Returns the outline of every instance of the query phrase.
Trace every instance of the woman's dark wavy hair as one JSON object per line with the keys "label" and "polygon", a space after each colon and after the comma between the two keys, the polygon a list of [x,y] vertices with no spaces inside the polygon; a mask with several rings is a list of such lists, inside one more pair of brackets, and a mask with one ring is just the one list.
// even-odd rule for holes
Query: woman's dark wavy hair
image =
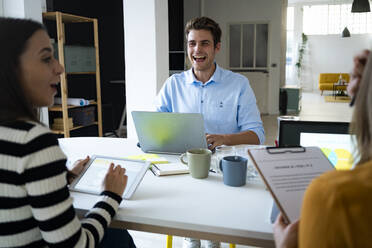
{"label": "woman's dark wavy hair", "polygon": [[21,76],[20,61],[21,56],[27,47],[28,41],[35,32],[39,30],[46,30],[42,24],[32,20],[0,17],[0,123],[5,123],[14,121],[18,119],[27,119],[39,122],[37,115],[37,109],[31,104],[22,88],[20,81]]}

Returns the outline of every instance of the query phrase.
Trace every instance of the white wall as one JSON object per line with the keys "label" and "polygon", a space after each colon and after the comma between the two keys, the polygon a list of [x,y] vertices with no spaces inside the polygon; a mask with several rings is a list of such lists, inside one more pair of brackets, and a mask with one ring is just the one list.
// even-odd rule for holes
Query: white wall
{"label": "white wall", "polygon": [[3,16],[3,0],[0,0],[0,16]]}
{"label": "white wall", "polygon": [[267,98],[267,112],[271,114],[278,113],[279,91],[281,73],[285,73],[285,71],[281,70],[282,56],[281,50],[282,36],[282,8],[283,0],[236,0],[232,1],[224,0],[204,0],[202,3],[202,14],[210,17],[220,24],[222,31],[222,48],[216,59],[217,63],[223,67],[228,68],[227,25],[231,22],[255,22],[260,21],[265,22],[269,22],[270,33],[269,36],[269,66],[276,63],[276,67],[269,67],[269,78],[265,88],[261,85],[255,86],[255,80],[250,80],[253,89],[260,89],[255,91],[256,97],[258,99]]}
{"label": "white wall", "polygon": [[137,138],[131,114],[132,110],[154,110],[154,98],[169,75],[168,14],[168,4],[167,0],[124,0],[123,4],[124,14],[125,57],[126,93],[127,121],[127,130],[128,138]]}
{"label": "white wall", "polygon": [[[318,91],[318,83],[319,73],[337,73],[341,72],[346,73],[350,73],[352,69],[354,55],[364,49],[372,49],[372,34],[351,34],[351,38],[341,38],[341,34],[338,35],[308,35],[308,42],[305,53],[303,62],[304,67],[301,73],[301,78],[298,83],[304,91]],[[289,5],[295,7],[294,34],[295,36],[294,47],[296,51],[301,41],[302,27],[302,21],[303,17],[302,6],[308,4],[320,4],[335,3],[332,1],[320,1],[309,0],[305,3],[296,3]],[[351,1],[342,0],[343,3],[350,3]],[[295,61],[297,61],[297,50],[295,53]],[[291,0],[288,2],[292,2],[295,0]],[[341,4],[341,0],[337,2]]]}
{"label": "white wall", "polygon": [[192,18],[201,16],[201,0],[184,0],[184,26]]}
{"label": "white wall", "polygon": [[41,22],[42,22],[42,0],[31,0],[33,1],[28,0],[24,0],[24,10],[25,16],[23,17],[31,19]]}
{"label": "white wall", "polygon": [[4,16],[8,17],[23,18],[25,17],[24,8],[24,0],[4,0],[3,3],[4,12]]}
{"label": "white wall", "polygon": [[328,35],[324,36],[320,35],[310,35],[308,41],[309,57],[306,69],[309,70],[312,77],[313,89],[318,89],[318,81],[319,73],[350,73],[352,69],[354,55],[361,51],[363,49],[372,49],[372,34],[358,35],[354,35],[352,34],[350,38],[341,38],[340,35]]}
{"label": "white wall", "polygon": [[2,2],[3,12],[4,16],[18,18],[26,18],[35,20],[39,22],[42,22],[42,1],[44,0],[3,0]]}

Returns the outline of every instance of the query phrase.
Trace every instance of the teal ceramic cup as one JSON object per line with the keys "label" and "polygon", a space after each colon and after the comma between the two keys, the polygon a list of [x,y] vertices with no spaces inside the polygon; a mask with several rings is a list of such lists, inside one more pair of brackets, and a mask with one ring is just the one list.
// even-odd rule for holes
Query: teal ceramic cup
{"label": "teal ceramic cup", "polygon": [[[210,150],[201,148],[199,149],[191,149],[189,150],[185,153],[180,156],[180,158],[181,162],[189,166],[190,173],[193,178],[201,179],[209,177],[208,176],[211,163],[211,157],[212,153]],[[187,161],[184,160],[185,155],[187,157]]]}
{"label": "teal ceramic cup", "polygon": [[247,159],[239,156],[225,156],[227,157],[223,157],[219,164],[220,170],[222,171],[223,175],[223,181],[225,185],[237,187],[242,186],[246,184],[247,166]]}

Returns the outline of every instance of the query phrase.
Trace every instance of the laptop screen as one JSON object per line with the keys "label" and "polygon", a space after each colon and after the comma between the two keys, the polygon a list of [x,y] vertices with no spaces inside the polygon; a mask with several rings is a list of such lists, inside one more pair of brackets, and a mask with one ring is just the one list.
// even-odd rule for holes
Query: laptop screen
{"label": "laptop screen", "polygon": [[336,169],[351,169],[356,161],[352,154],[354,150],[351,136],[348,131],[349,123],[341,122],[323,122],[301,121],[280,121],[279,128],[279,147],[302,145],[300,146],[317,146],[321,148],[323,152]]}

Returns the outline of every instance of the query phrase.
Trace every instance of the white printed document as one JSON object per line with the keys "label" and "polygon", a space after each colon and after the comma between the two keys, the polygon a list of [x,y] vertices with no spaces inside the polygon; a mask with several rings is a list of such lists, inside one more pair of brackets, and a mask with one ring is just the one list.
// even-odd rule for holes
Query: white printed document
{"label": "white printed document", "polygon": [[248,151],[253,162],[269,190],[282,213],[288,222],[293,222],[299,218],[304,194],[308,186],[312,180],[327,171],[333,170],[333,167],[319,147],[294,147],[292,148],[274,148],[252,149]]}

